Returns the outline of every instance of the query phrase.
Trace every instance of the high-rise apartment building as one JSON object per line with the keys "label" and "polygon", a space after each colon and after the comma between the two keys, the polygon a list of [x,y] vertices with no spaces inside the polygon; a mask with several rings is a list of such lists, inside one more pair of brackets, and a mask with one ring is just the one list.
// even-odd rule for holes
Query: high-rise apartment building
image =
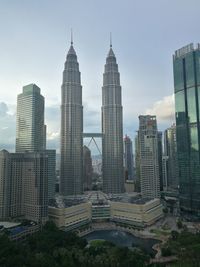
{"label": "high-rise apartment building", "polygon": [[84,144],[83,149],[83,184],[84,190],[91,190],[92,188],[92,176],[93,172],[92,161],[91,153],[90,149],[86,146]]}
{"label": "high-rise apartment building", "polygon": [[124,139],[124,161],[125,175],[125,179],[128,180],[133,180],[134,178],[133,160],[133,155],[132,142],[130,138],[126,135]]}
{"label": "high-rise apartment building", "polygon": [[175,124],[169,128],[165,130],[164,135],[164,152],[165,160],[167,156],[166,165],[166,170],[165,187],[168,189],[177,189],[178,187],[179,182],[178,179],[179,174],[178,171],[177,152],[176,135],[176,128]]}
{"label": "high-rise apartment building", "polygon": [[31,152],[43,150],[45,149],[46,141],[46,128],[44,124],[44,97],[40,93],[40,89],[37,85],[33,84],[28,85],[23,87],[23,93],[19,94],[17,100],[17,106],[16,129],[16,152],[23,152],[27,151]]}
{"label": "high-rise apartment building", "polygon": [[156,116],[146,115],[142,116],[142,114],[139,118],[138,145],[139,143],[140,166],[140,175],[141,191],[142,197],[147,198],[160,198],[160,183],[159,174],[158,151],[158,136]]}
{"label": "high-rise apartment building", "polygon": [[80,76],[79,65],[77,61],[77,56],[73,46],[73,42],[71,42],[71,45],[67,55],[63,73],[63,81],[61,91],[62,91],[61,102],[61,157],[60,180],[60,193],[64,196],[82,194],[83,190],[83,181],[82,177],[83,173],[82,168],[83,170],[83,117],[82,94],[81,78]]}
{"label": "high-rise apartment building", "polygon": [[116,194],[124,192],[124,185],[123,162],[123,134],[122,113],[121,92],[120,79],[120,75],[118,71],[118,66],[116,62],[116,58],[112,49],[112,45],[110,45],[110,49],[106,59],[105,70],[103,76],[102,99],[102,160],[103,182],[103,191],[106,193],[111,193]]}
{"label": "high-rise apartment building", "polygon": [[183,214],[200,217],[200,44],[195,48],[193,44],[190,44],[176,51],[173,57],[174,77],[175,99],[176,125],[177,154],[178,158],[179,176],[179,185],[180,209]]}
{"label": "high-rise apartment building", "polygon": [[11,217],[10,218],[22,217],[22,216],[26,219],[34,221],[39,223],[43,223],[47,221],[48,215],[48,156],[45,151],[43,152],[10,153],[4,150],[0,151],[0,182],[2,182],[1,192],[0,197],[0,219]]}
{"label": "high-rise apartment building", "polygon": [[1,150],[3,151],[0,151],[0,220],[5,219],[9,217],[9,208],[10,190],[10,181],[9,176],[10,178],[10,157],[9,153],[5,150]]}

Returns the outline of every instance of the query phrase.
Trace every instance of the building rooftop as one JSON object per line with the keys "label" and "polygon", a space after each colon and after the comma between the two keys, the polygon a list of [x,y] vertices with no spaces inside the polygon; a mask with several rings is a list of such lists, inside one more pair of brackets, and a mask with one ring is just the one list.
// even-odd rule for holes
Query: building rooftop
{"label": "building rooftop", "polygon": [[67,197],[65,198],[59,195],[57,195],[53,200],[52,198],[49,202],[49,206],[51,207],[60,208],[65,208],[77,205],[83,203],[87,202],[86,201],[85,197],[82,195],[74,197]]}
{"label": "building rooftop", "polygon": [[200,43],[197,43],[196,47],[193,43],[191,43],[175,51],[174,58],[175,59],[179,58],[186,55],[186,54],[196,50],[200,50]]}
{"label": "building rooftop", "polygon": [[21,225],[21,223],[11,222],[4,221],[0,221],[0,227],[3,227],[7,229]]}

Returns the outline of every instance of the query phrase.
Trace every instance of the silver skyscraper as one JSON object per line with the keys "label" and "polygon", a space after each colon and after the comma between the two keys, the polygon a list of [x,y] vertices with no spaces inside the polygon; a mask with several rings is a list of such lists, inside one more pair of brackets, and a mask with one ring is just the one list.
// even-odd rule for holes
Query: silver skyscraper
{"label": "silver skyscraper", "polygon": [[73,42],[71,42],[71,45],[67,55],[63,73],[63,83],[61,89],[62,93],[61,100],[61,157],[60,182],[60,193],[64,196],[81,194],[83,191],[82,173],[83,159],[83,117],[82,94],[82,89],[79,69],[79,65],[77,61],[77,56],[73,46]]}
{"label": "silver skyscraper", "polygon": [[102,159],[103,181],[103,191],[107,193],[111,193],[116,194],[120,193],[124,191],[123,163],[123,132],[122,111],[121,96],[120,75],[118,71],[118,66],[116,62],[116,58],[112,49],[112,45],[110,45],[110,49],[108,55],[106,59],[105,70],[103,76],[102,99],[102,132],[103,136],[102,143]]}

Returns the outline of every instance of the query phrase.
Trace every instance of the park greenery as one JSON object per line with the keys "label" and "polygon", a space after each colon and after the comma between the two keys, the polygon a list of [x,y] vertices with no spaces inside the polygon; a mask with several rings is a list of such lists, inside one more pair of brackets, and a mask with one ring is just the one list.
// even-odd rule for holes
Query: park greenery
{"label": "park greenery", "polygon": [[162,256],[164,257],[177,256],[177,261],[166,265],[160,264],[158,263],[150,264],[150,255],[139,249],[131,249],[123,247],[118,247],[110,242],[99,240],[95,240],[88,244],[86,239],[78,237],[75,233],[71,232],[69,233],[59,230],[53,223],[48,222],[40,232],[36,233],[30,237],[24,242],[15,242],[11,241],[6,234],[0,234],[0,266],[4,267],[84,267],[136,267],[151,266],[155,267],[162,266],[185,267],[200,266],[200,233],[194,234],[187,231],[187,229],[183,229],[182,232],[172,231],[170,237],[166,243],[162,245]]}
{"label": "park greenery", "polygon": [[177,256],[177,263],[169,266],[179,267],[177,266],[186,267],[190,267],[194,266],[199,267],[200,265],[200,233],[190,233],[187,229],[183,229],[183,231],[182,232],[172,231],[170,237],[167,242],[163,245],[162,250],[162,256]]}
{"label": "park greenery", "polygon": [[91,246],[88,245],[87,241],[83,238],[78,237],[74,232],[67,233],[56,228],[56,226],[52,223],[47,223],[43,230],[35,234],[26,240],[26,242],[20,242],[16,243],[9,240],[9,239],[5,234],[0,236],[0,266],[3,267],[94,267],[113,267],[117,266],[122,267],[127,267],[132,266],[139,267],[146,266],[149,260],[149,256],[139,249],[135,250],[131,250],[127,248],[118,247],[109,242],[97,242],[96,246],[95,243]]}

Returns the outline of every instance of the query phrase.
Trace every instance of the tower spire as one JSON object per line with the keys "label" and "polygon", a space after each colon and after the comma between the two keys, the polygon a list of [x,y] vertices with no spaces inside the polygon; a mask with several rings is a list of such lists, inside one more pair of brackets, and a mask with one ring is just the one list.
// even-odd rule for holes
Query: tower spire
{"label": "tower spire", "polygon": [[112,33],[110,31],[110,48],[112,48]]}
{"label": "tower spire", "polygon": [[73,45],[73,31],[71,27],[71,45]]}

